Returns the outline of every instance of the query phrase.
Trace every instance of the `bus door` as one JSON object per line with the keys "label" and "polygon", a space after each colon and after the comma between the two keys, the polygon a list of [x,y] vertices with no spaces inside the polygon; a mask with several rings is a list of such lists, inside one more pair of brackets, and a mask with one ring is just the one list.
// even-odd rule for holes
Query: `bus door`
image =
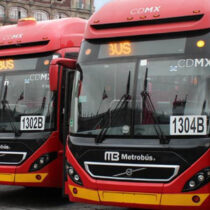
{"label": "bus door", "polygon": [[[59,120],[60,130],[60,138],[64,146],[66,140],[68,129],[68,120],[67,120],[70,113],[69,111],[68,103],[70,103],[69,98],[71,95],[71,90],[73,82],[73,77],[74,73],[71,69],[64,67],[62,69],[61,76],[61,80],[60,78],[61,83],[60,88],[61,86],[60,95],[60,116]],[[73,59],[77,59],[78,55],[78,49],[76,48],[72,48],[74,49],[68,49],[68,51],[66,52],[64,57],[66,58]],[[67,117],[66,115],[67,113]]]}
{"label": "bus door", "polygon": [[[70,110],[71,96],[73,84],[74,76],[74,72],[68,64],[71,61],[73,61],[73,66],[76,66],[76,61],[78,54],[79,48],[70,48],[66,49],[65,48],[62,52],[63,55],[64,53],[64,57],[57,58],[55,59],[51,62],[50,71],[50,86],[52,91],[57,91],[58,89],[58,99],[59,97],[58,104],[58,116],[59,120],[57,122],[59,130],[59,137],[62,144],[63,146],[61,151],[60,149],[60,153],[62,160],[62,171],[64,171],[65,167],[65,150],[66,140],[68,133]],[[64,188],[66,177],[64,172],[62,175],[61,173],[62,185],[63,189],[66,189]]]}
{"label": "bus door", "polygon": [[[0,147],[0,164],[4,164],[7,166],[3,167],[2,165],[1,169],[0,178],[0,183],[3,182],[3,183],[8,182],[11,184],[14,180],[15,167],[11,166],[10,169],[9,169],[6,161],[8,156],[14,153],[12,152],[7,151],[11,149],[11,145],[8,144],[8,142],[5,142],[0,139],[1,140]],[[2,89],[3,89],[5,81],[4,82],[3,77],[4,76],[0,75],[0,85]],[[4,97],[2,93],[1,94],[1,100],[3,100],[2,96],[3,97]],[[0,118],[2,118],[2,114],[1,113]],[[3,127],[2,124],[1,127]]]}
{"label": "bus door", "polygon": [[69,117],[70,119],[70,108],[72,93],[73,88],[73,84],[75,72],[69,69],[64,69],[63,75],[65,75],[65,89],[63,101],[64,102],[63,111],[63,122],[61,123],[62,133],[62,139],[64,147],[63,158],[63,194],[64,196],[66,195],[65,182],[67,181],[66,172],[65,174],[66,166],[66,156],[65,158],[66,150],[66,145],[67,137],[69,130],[70,122]]}

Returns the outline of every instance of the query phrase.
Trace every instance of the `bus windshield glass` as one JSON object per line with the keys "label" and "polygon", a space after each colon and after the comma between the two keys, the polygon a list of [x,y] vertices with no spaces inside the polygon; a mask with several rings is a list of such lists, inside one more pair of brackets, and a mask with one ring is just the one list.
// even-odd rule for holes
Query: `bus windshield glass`
{"label": "bus windshield glass", "polygon": [[49,130],[54,128],[54,121],[55,123],[54,114],[54,94],[50,91],[49,84],[49,65],[51,60],[53,56],[52,54],[44,54],[37,56],[25,56],[10,58],[0,58],[0,87],[1,85],[0,94],[0,132],[9,132],[22,131],[20,132],[32,131]]}
{"label": "bus windshield glass", "polygon": [[210,97],[209,91],[210,87],[210,34],[208,30],[196,32],[171,34],[170,35],[135,37],[133,38],[90,41],[84,41],[82,47],[78,63],[81,73],[75,76],[75,95],[73,95],[71,112],[70,127],[71,133],[77,135],[84,135],[95,136],[103,134],[107,136],[124,136],[127,138],[143,136],[147,137],[168,136],[207,136],[209,133]]}

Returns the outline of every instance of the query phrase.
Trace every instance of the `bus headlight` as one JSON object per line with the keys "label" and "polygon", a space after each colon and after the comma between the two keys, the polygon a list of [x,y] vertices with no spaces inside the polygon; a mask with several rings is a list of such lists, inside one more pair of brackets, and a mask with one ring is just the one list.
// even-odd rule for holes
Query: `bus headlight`
{"label": "bus headlight", "polygon": [[182,191],[185,192],[192,191],[198,189],[206,184],[210,181],[210,167],[209,167],[207,168],[206,168],[200,171],[194,175],[191,179],[187,181]]}
{"label": "bus headlight", "polygon": [[71,177],[74,173],[74,171],[73,167],[70,166],[68,170],[68,173]]}
{"label": "bus headlight", "polygon": [[74,170],[73,166],[68,163],[66,163],[66,172],[74,183],[75,183],[82,186],[83,184],[81,179],[79,175],[75,169]]}
{"label": "bus headlight", "polygon": [[33,163],[31,166],[29,172],[30,170],[30,172],[39,170],[48,164],[52,161],[57,158],[57,152],[53,152],[51,153],[47,153],[41,156],[34,162]]}
{"label": "bus headlight", "polygon": [[205,180],[205,176],[202,172],[202,174],[199,174],[197,177],[197,178],[199,182],[203,182]]}

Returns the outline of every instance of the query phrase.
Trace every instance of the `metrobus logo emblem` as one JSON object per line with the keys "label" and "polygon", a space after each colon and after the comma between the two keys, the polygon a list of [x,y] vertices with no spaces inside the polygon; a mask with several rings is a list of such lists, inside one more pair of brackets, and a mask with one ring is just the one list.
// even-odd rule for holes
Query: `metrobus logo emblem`
{"label": "metrobus logo emblem", "polygon": [[107,161],[111,161],[116,162],[121,160],[124,161],[137,161],[152,162],[156,161],[156,159],[153,155],[147,154],[135,154],[121,153],[120,155],[120,152],[114,151],[106,151],[104,154],[104,160]]}
{"label": "metrobus logo emblem", "polygon": [[120,157],[119,159],[120,155],[119,152],[116,152],[108,151],[104,153],[104,157],[105,161],[119,161]]}

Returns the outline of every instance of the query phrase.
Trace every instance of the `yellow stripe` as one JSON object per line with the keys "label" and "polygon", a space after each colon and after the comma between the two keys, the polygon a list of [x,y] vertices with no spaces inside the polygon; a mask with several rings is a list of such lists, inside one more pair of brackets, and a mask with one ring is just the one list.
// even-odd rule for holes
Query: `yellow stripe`
{"label": "yellow stripe", "polygon": [[[7,173],[1,173],[0,176],[0,181],[5,182],[9,182],[26,183],[40,183],[45,179],[48,174],[46,173],[38,173],[40,174],[36,173],[37,174],[33,173],[25,173],[21,174]],[[40,176],[41,179],[37,179],[36,177],[37,175],[41,175]]]}
{"label": "yellow stripe", "polygon": [[[24,173],[22,174],[16,174],[15,177],[15,182],[20,183],[39,183],[43,182],[43,181],[46,177],[49,174],[45,173]],[[37,179],[36,177],[38,174],[41,178],[42,179]]]}
{"label": "yellow stripe", "polygon": [[1,172],[0,177],[0,181],[5,182],[14,182],[15,175],[11,173],[12,174],[7,173],[3,174]]}
{"label": "yellow stripe", "polygon": [[[202,205],[202,203],[206,200],[209,195],[210,194],[163,194],[162,196],[161,205],[165,205],[178,206],[198,206]],[[193,196],[199,196],[200,198],[200,202],[196,203],[193,202],[192,199]]]}
{"label": "yellow stripe", "polygon": [[[73,196],[77,198],[89,200],[99,202],[99,198],[100,196],[100,200],[106,202],[118,202],[123,203],[121,202],[128,203],[145,204],[145,203],[157,205],[160,203],[160,199],[161,195],[159,194],[136,193],[129,193],[123,192],[125,193],[120,192],[104,191],[102,191],[92,190],[80,187],[76,187],[69,185],[69,188]],[[77,194],[74,194],[73,192],[73,188],[76,188],[77,190]]]}
{"label": "yellow stripe", "polygon": [[[128,192],[106,191],[102,191],[92,190],[80,187],[76,187],[69,185],[69,188],[73,196],[77,198],[89,200],[99,202],[99,200],[105,202],[121,203],[134,204],[156,205],[160,205],[165,206],[163,205],[174,206],[201,206],[204,201],[206,200],[209,195],[210,194],[166,194],[160,195],[162,194],[148,193]],[[196,203],[192,202],[192,197],[196,195],[200,197],[200,202]],[[77,192],[75,195],[73,192],[73,188],[77,188]]]}
{"label": "yellow stripe", "polygon": [[159,205],[161,196],[161,194],[157,194],[141,193],[137,193],[121,192],[103,191],[99,191],[99,193],[101,201],[108,202],[114,202],[127,203],[140,204],[144,204]]}
{"label": "yellow stripe", "polygon": [[[98,193],[96,190],[85,189],[87,188],[76,187],[69,185],[69,188],[74,197],[78,198],[83,199],[94,201],[95,201],[99,202],[99,198]],[[74,188],[78,189],[77,190],[77,194],[74,194],[73,189]]]}

